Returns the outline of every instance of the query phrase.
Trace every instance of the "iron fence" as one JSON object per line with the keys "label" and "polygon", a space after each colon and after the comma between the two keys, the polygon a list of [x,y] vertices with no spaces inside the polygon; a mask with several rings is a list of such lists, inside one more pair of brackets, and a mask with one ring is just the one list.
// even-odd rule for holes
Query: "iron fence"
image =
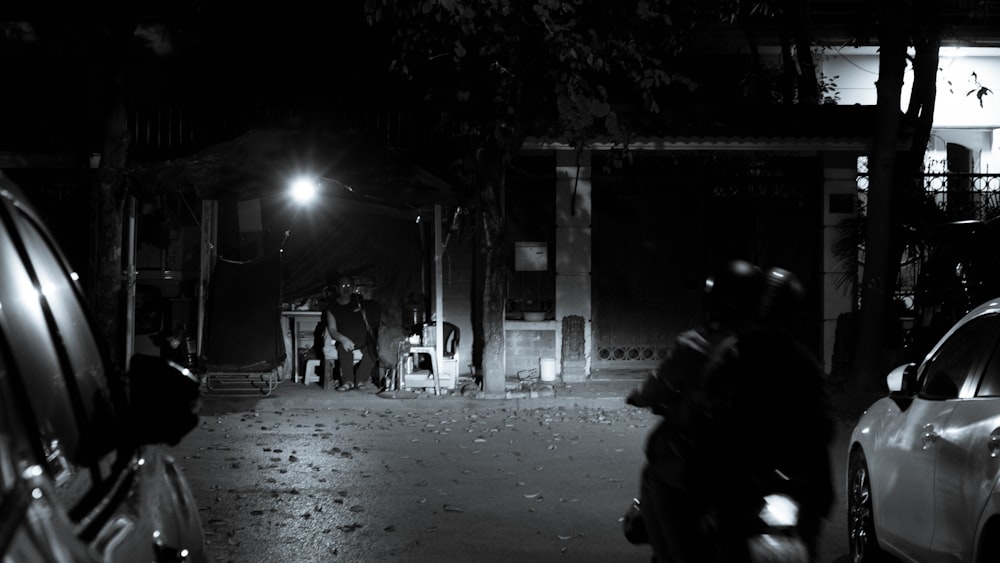
{"label": "iron fence", "polygon": [[[970,173],[928,172],[914,180],[922,184],[925,196],[939,212],[943,222],[970,220],[987,221],[1000,216],[1000,173]],[[912,306],[921,269],[929,257],[929,241],[918,241],[914,244],[907,245],[902,254],[894,297],[908,307]],[[857,181],[859,202],[858,208],[863,216],[866,210],[869,179],[866,163],[859,160]],[[864,265],[864,244],[862,240],[858,247],[858,264]]]}

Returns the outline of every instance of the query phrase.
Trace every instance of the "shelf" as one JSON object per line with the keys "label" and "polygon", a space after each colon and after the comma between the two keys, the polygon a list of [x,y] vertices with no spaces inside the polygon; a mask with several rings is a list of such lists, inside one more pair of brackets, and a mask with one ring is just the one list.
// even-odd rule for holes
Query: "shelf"
{"label": "shelf", "polygon": [[146,270],[138,269],[136,272],[136,279],[140,281],[173,280],[198,280],[200,277],[200,271],[176,270]]}
{"label": "shelf", "polygon": [[[433,388],[435,384],[432,370],[420,369],[404,376],[404,388]],[[442,373],[439,378],[439,384],[442,389],[454,389],[456,379],[447,373]]]}
{"label": "shelf", "polygon": [[559,323],[554,320],[538,321],[506,320],[505,325],[507,330],[557,330],[559,327]]}

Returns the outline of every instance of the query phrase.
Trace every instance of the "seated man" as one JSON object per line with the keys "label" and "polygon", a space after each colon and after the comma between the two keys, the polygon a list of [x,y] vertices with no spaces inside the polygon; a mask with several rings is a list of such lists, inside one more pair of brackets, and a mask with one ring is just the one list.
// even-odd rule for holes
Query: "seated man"
{"label": "seated man", "polygon": [[[378,363],[377,345],[375,328],[379,324],[380,312],[377,302],[366,300],[356,291],[352,277],[341,276],[335,286],[324,288],[327,303],[323,311],[322,322],[335,347],[340,366],[341,382],[336,389],[341,392],[353,389],[364,389]],[[360,362],[356,367],[354,361],[344,361],[343,358],[353,358],[358,350],[361,354]]]}
{"label": "seated man", "polygon": [[[320,383],[324,385],[329,381],[330,385],[339,386],[342,382],[341,372],[336,344],[328,333],[324,322],[320,321],[317,325],[312,348],[307,353],[307,359],[317,359],[322,360],[322,375],[320,375]],[[352,362],[356,369],[363,357],[362,350],[356,349],[352,353]]]}

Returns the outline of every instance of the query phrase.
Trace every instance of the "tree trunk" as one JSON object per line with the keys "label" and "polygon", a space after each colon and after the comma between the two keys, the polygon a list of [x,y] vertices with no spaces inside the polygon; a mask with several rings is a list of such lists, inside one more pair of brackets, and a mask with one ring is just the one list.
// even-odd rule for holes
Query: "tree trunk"
{"label": "tree trunk", "polygon": [[95,239],[96,250],[93,254],[96,258],[90,286],[91,306],[104,337],[109,345],[112,361],[120,368],[124,366],[127,359],[122,357],[123,353],[124,336],[121,330],[121,321],[124,301],[122,297],[122,249],[123,215],[125,190],[122,172],[126,163],[128,147],[128,136],[127,119],[124,102],[120,98],[115,101],[106,121],[105,140],[98,177],[98,183],[96,196]]}
{"label": "tree trunk", "polygon": [[780,89],[782,97],[782,102],[787,105],[791,105],[796,103],[796,90],[799,74],[796,66],[795,59],[792,54],[792,46],[791,42],[783,32],[780,41],[782,63],[782,70],[780,84]]}
{"label": "tree trunk", "polygon": [[[924,227],[922,213],[925,196],[923,183],[920,179],[924,171],[924,159],[930,138],[936,101],[936,80],[939,63],[939,53],[941,41],[940,29],[934,24],[920,27],[925,31],[923,36],[915,39],[913,62],[913,81],[905,121],[912,134],[909,150],[902,154],[896,167],[897,175],[894,180],[893,209],[892,222],[907,228]],[[904,240],[894,240],[889,261],[891,279],[897,279],[904,249],[906,245]],[[902,239],[904,234],[897,229],[895,239]]]}
{"label": "tree trunk", "polygon": [[766,83],[763,77],[763,70],[760,59],[759,48],[755,33],[750,24],[743,22],[740,26],[746,38],[750,59],[751,90],[749,94],[751,102],[758,102],[765,98],[767,90]]}
{"label": "tree trunk", "polygon": [[787,0],[781,3],[780,20],[783,27],[783,34],[787,34],[795,48],[795,58],[784,61],[797,94],[797,101],[801,104],[818,104],[820,100],[817,74],[811,47],[812,43],[809,32],[809,27],[803,22],[802,3],[795,0]]}
{"label": "tree trunk", "polygon": [[879,389],[885,370],[883,359],[885,321],[889,312],[888,294],[896,280],[889,278],[890,244],[891,199],[900,121],[900,102],[906,59],[906,41],[902,29],[901,19],[906,12],[904,2],[898,0],[880,2],[879,42],[880,46],[879,77],[877,83],[877,113],[873,143],[869,166],[869,179],[865,258],[861,292],[861,304],[851,381],[854,386],[863,389]]}
{"label": "tree trunk", "polygon": [[914,126],[913,138],[910,155],[911,160],[908,167],[922,172],[923,158],[930,138],[936,101],[936,81],[939,64],[941,40],[940,30],[936,28],[925,28],[925,35],[915,42],[913,65],[913,84],[907,112],[907,121]]}
{"label": "tree trunk", "polygon": [[[906,115],[906,122],[913,130],[910,149],[902,168],[914,176],[922,174],[924,158],[930,138],[936,102],[936,82],[939,65],[939,54],[941,43],[941,36],[939,27],[924,26],[925,34],[915,41],[913,63],[913,83]],[[898,185],[902,187],[912,189],[916,187],[922,190],[924,186],[908,181]],[[922,198],[924,194],[920,193],[917,196]]]}
{"label": "tree trunk", "polygon": [[92,207],[91,258],[90,278],[87,282],[87,293],[97,325],[109,347],[110,359],[116,369],[124,368],[128,359],[124,357],[125,339],[122,329],[125,304],[122,289],[123,220],[126,189],[123,171],[126,166],[130,141],[125,96],[127,80],[126,66],[134,39],[135,22],[127,19],[117,19],[106,26],[98,26],[96,34],[88,36],[84,47],[88,50],[84,58],[88,63],[91,110],[103,127],[104,137]]}
{"label": "tree trunk", "polygon": [[505,392],[506,375],[504,354],[506,349],[504,323],[507,297],[507,266],[506,227],[503,208],[503,193],[505,181],[505,170],[502,159],[494,155],[488,155],[479,159],[479,178],[481,183],[479,190],[483,233],[484,271],[483,312],[483,341],[482,367],[483,391],[488,396],[502,396]]}

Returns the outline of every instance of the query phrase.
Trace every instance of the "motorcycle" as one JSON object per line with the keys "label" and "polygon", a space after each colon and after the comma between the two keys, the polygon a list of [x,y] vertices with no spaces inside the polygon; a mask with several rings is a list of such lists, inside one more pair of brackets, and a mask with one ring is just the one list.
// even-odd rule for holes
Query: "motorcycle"
{"label": "motorcycle", "polygon": [[750,561],[754,563],[806,563],[811,561],[810,551],[806,541],[800,532],[801,506],[788,489],[789,479],[776,470],[767,489],[767,493],[760,496],[760,503],[747,540]]}
{"label": "motorcycle", "polygon": [[640,500],[637,498],[633,498],[632,503],[626,512],[620,520],[623,525],[623,531],[627,541],[635,545],[642,545],[650,543],[648,534],[640,507]]}
{"label": "motorcycle", "polygon": [[[812,561],[808,543],[800,532],[801,504],[794,498],[788,478],[776,470],[773,475],[755,498],[757,502],[745,509],[746,523],[746,560],[751,563],[808,563]],[[650,544],[649,532],[646,527],[640,499],[634,499],[620,520],[626,540],[635,545]],[[708,537],[704,545],[720,545],[711,538],[724,535],[718,527],[718,520],[708,515],[702,527]],[[706,560],[729,561],[731,556],[721,553]],[[712,510],[705,513],[712,514]]]}

